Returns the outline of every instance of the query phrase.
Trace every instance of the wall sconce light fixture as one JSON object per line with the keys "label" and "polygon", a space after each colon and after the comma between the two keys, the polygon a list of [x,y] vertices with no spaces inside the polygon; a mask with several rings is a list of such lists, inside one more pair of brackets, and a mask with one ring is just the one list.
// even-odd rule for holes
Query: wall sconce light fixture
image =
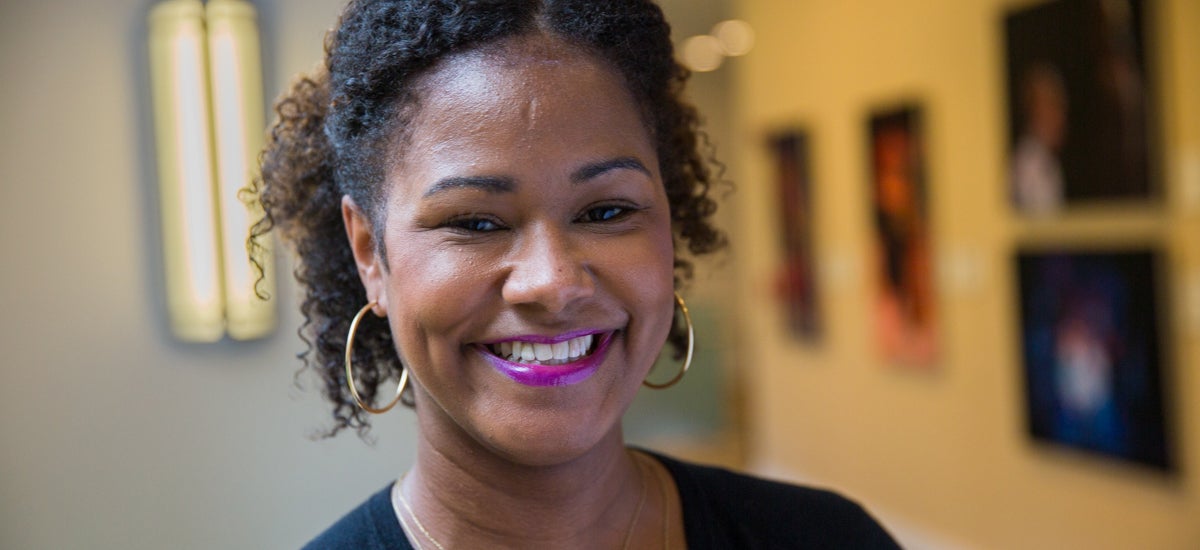
{"label": "wall sconce light fixture", "polygon": [[[257,176],[257,160],[265,131],[261,67],[255,9],[243,0],[209,0],[206,6],[199,0],[164,0],[153,7],[149,16],[149,38],[168,312],[173,333],[183,341],[214,342],[226,334],[240,340],[264,337],[275,325],[274,302],[259,299],[255,291],[257,274],[248,261],[245,244],[252,224],[261,216],[261,209],[241,191]],[[270,296],[275,292],[270,252],[263,254],[265,277],[257,288]]]}

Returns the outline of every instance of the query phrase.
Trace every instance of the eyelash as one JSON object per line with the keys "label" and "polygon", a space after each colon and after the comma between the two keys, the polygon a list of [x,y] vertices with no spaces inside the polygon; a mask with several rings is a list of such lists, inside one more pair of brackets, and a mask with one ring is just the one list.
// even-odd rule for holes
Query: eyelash
{"label": "eyelash", "polygon": [[[576,218],[575,222],[600,224],[616,222],[638,210],[638,208],[628,205],[616,204],[606,204],[587,208]],[[504,225],[491,217],[469,214],[452,218],[443,223],[442,227],[466,233],[488,233],[505,229]]]}
{"label": "eyelash", "polygon": [[[594,206],[587,209],[579,216],[578,220],[587,223],[604,223],[616,221],[632,213],[636,209],[627,205],[611,204]],[[615,210],[617,211],[606,218],[602,214],[596,218],[591,215],[600,212],[607,212]]]}
{"label": "eyelash", "polygon": [[[494,220],[487,217],[482,217],[471,215],[466,215],[453,218],[443,224],[444,227],[468,233],[486,233],[500,230],[504,228],[501,224]],[[478,227],[483,224],[488,224],[492,226],[491,228],[484,228]]]}

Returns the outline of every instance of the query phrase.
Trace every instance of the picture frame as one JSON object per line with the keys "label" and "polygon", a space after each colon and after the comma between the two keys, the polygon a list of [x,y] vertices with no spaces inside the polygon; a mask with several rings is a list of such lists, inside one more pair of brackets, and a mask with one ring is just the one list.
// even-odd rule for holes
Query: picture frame
{"label": "picture frame", "polygon": [[1025,381],[1025,406],[1029,435],[1036,441],[1109,457],[1163,471],[1173,471],[1175,464],[1171,446],[1168,402],[1163,290],[1160,279],[1166,271],[1162,254],[1154,246],[1113,249],[1064,248],[1021,249],[1016,255],[1022,367]]}
{"label": "picture frame", "polygon": [[776,292],[783,306],[785,323],[788,333],[798,340],[817,342],[822,334],[822,324],[818,293],[818,284],[815,260],[814,210],[812,177],[808,133],[798,128],[789,128],[772,134],[767,140],[775,170],[775,186],[778,202],[780,248],[782,261],[776,282]]}
{"label": "picture frame", "polygon": [[1153,164],[1152,89],[1148,75],[1146,27],[1148,2],[1141,0],[1053,0],[1006,13],[1004,20],[1006,87],[1008,110],[1008,194],[1017,213],[1034,216],[1051,216],[1078,205],[1102,203],[1151,203],[1161,195]]}
{"label": "picture frame", "polygon": [[939,346],[939,330],[932,235],[930,223],[923,108],[916,103],[906,103],[888,109],[872,112],[867,123],[870,173],[869,193],[873,225],[871,235],[871,251],[875,290],[874,317],[876,342],[885,361],[908,368],[929,369],[936,363]]}

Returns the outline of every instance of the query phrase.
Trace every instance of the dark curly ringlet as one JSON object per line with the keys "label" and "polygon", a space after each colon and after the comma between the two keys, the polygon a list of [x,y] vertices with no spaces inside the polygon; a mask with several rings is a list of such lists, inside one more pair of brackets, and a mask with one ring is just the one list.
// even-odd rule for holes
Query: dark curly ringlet
{"label": "dark curly ringlet", "polygon": [[[676,249],[676,287],[691,277],[691,265],[681,249],[694,256],[711,252],[726,244],[723,236],[710,222],[717,205],[708,195],[715,180],[699,149],[703,136],[696,111],[681,98],[689,72],[675,62],[669,28],[658,6],[649,0],[352,0],[342,13],[338,27],[326,37],[326,65],[311,76],[300,78],[276,104],[277,119],[262,157],[262,177],[254,186],[266,214],[252,229],[250,245],[252,259],[264,253],[257,241],[274,228],[295,248],[299,260],[294,274],[306,291],[301,307],[305,322],[298,332],[309,348],[299,356],[322,376],[325,396],[334,403],[334,424],[326,436],[351,427],[364,436],[369,427],[368,414],[357,407],[346,386],[343,361],[349,322],[367,300],[341,219],[341,197],[348,194],[370,219],[382,254],[383,183],[388,159],[403,158],[404,137],[418,107],[417,78],[448,55],[475,49],[512,37],[543,32],[589,52],[616,68],[636,99],[655,142],[670,208]],[[386,321],[367,314],[357,332],[353,359],[362,397],[373,402],[379,390],[388,395],[402,368]],[[673,326],[669,340],[679,353],[687,343],[681,326]]]}

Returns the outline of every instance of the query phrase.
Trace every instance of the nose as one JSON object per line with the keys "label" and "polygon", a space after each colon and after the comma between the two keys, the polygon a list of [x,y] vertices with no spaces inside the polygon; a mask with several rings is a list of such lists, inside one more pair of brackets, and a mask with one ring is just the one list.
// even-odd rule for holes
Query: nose
{"label": "nose", "polygon": [[586,261],[582,256],[580,248],[564,231],[545,227],[530,229],[518,242],[513,264],[502,287],[502,296],[506,302],[516,305],[536,305],[552,313],[560,313],[574,302],[592,295],[594,291],[594,280]]}

